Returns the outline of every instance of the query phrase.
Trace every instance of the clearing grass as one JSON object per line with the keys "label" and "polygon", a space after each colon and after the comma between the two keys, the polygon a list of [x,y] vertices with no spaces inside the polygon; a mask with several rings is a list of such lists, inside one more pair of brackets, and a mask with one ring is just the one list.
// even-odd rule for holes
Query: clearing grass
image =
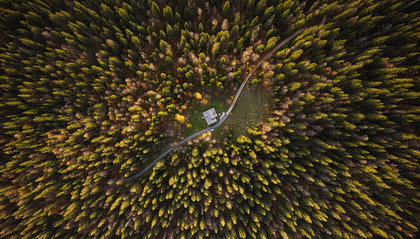
{"label": "clearing grass", "polygon": [[203,112],[212,108],[215,108],[216,112],[219,114],[227,110],[229,105],[226,102],[229,97],[228,95],[220,95],[218,96],[214,96],[209,99],[207,104],[203,105],[199,103],[187,110],[186,109],[185,115],[187,116],[188,122],[193,127],[189,128],[184,126],[183,136],[186,137],[194,133],[209,127],[206,122],[202,119],[203,115]]}
{"label": "clearing grass", "polygon": [[[268,93],[259,85],[247,85],[243,91],[231,113],[224,123],[213,132],[213,137],[218,138],[223,137],[223,132],[227,125],[229,128],[233,136],[236,137],[246,133],[248,129],[254,127],[259,123],[266,119],[268,110],[269,100],[270,98]],[[233,93],[211,97],[206,105],[198,104],[186,110],[184,114],[187,118],[187,122],[183,127],[184,129],[182,135],[186,137],[205,128],[209,127],[203,118],[202,112],[215,107],[216,112],[219,114],[227,111],[234,95]],[[191,124],[190,129],[185,126],[187,123]]]}
{"label": "clearing grass", "polygon": [[261,86],[257,85],[250,85],[248,84],[242,92],[236,104],[231,113],[224,123],[214,132],[215,138],[219,135],[223,128],[228,126],[233,136],[236,137],[247,133],[248,128],[253,128],[258,124],[266,120],[268,111],[270,97],[268,93]]}

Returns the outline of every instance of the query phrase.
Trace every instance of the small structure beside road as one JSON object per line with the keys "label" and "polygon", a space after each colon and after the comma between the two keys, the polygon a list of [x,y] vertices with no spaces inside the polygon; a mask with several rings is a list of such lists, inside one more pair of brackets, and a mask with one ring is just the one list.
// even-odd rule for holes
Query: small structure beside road
{"label": "small structure beside road", "polygon": [[217,122],[217,114],[214,108],[212,108],[204,112],[203,113],[203,119],[208,123],[206,124],[210,125],[214,123]]}

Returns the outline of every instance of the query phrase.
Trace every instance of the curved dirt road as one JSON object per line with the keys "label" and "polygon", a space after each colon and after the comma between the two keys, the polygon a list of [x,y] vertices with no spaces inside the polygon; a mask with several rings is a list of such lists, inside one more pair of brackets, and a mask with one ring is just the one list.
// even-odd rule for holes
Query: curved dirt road
{"label": "curved dirt road", "polygon": [[[122,181],[122,183],[135,179],[143,174],[157,163],[160,159],[164,157],[171,152],[176,148],[180,146],[186,142],[204,133],[215,129],[221,125],[227,118],[231,112],[244,88],[250,78],[263,62],[269,58],[278,50],[287,43],[298,35],[302,33],[307,28],[304,28],[297,31],[281,42],[273,49],[259,61],[250,73],[246,77],[236,94],[232,103],[229,108],[227,112],[221,116],[219,121],[214,125],[195,133],[184,139],[180,142],[166,151],[157,158],[150,164],[140,172]],[[118,184],[114,183],[103,188],[96,193],[98,193]],[[325,21],[325,16],[324,18],[320,25],[323,25]]]}

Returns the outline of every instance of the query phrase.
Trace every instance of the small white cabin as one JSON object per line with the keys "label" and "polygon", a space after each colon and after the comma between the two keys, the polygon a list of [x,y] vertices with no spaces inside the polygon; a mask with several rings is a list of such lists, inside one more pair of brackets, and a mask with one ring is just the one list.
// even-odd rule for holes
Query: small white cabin
{"label": "small white cabin", "polygon": [[204,112],[203,113],[203,117],[209,126],[210,125],[214,123],[217,122],[217,114],[214,108],[212,108]]}

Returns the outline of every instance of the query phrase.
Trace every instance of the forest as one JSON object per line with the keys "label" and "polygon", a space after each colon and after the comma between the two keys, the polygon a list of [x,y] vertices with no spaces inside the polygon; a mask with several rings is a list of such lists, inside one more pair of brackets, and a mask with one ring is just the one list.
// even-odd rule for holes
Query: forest
{"label": "forest", "polygon": [[[0,0],[0,238],[150,238],[163,239],[216,238],[277,238],[292,239],[315,238],[420,238],[420,0],[398,0],[154,0]],[[239,107],[220,128],[189,141],[162,159],[144,175],[127,182],[122,181],[139,172],[164,151],[187,136],[208,126],[201,119],[202,112],[214,106],[220,114],[230,102],[248,73],[256,69],[249,83],[250,91],[264,96],[247,95],[248,99],[238,98]],[[298,31],[302,31],[257,68],[256,64],[282,41]],[[258,120],[244,117],[258,110]]]}

